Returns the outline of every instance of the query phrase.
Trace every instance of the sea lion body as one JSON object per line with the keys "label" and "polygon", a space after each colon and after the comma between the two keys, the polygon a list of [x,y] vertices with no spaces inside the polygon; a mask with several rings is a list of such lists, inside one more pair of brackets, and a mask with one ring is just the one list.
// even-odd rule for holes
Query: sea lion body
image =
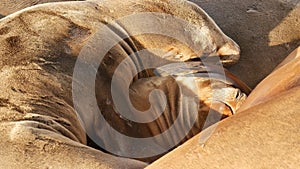
{"label": "sea lion body", "polygon": [[[300,165],[299,160],[299,140],[300,136],[299,133],[300,107],[298,103],[300,97],[299,74],[299,49],[296,49],[287,59],[280,64],[280,67],[275,70],[258,85],[249,96],[239,110],[237,115],[230,117],[216,125],[208,128],[173,151],[151,164],[148,168],[217,168],[221,166],[225,168],[272,168],[276,167],[283,168],[296,168]],[[205,136],[213,131],[209,138]]]}
{"label": "sea lion body", "polygon": [[[98,124],[93,123],[95,114],[89,118],[85,126],[81,126],[82,119],[79,119],[75,111],[72,96],[72,84],[79,80],[73,78],[74,67],[83,47],[87,45],[92,51],[95,44],[88,43],[101,27],[114,20],[131,14],[135,12],[159,12],[174,15],[197,26],[207,28],[204,35],[209,37],[208,41],[198,41],[205,36],[194,34],[200,30],[185,29],[187,25],[181,25],[175,22],[173,27],[167,28],[179,34],[183,34],[197,49],[192,51],[190,47],[170,38],[162,36],[141,35],[129,38],[126,42],[122,40],[111,49],[105,56],[98,70],[95,92],[100,107],[110,103],[106,101],[109,96],[110,80],[116,67],[131,53],[147,48],[159,48],[164,51],[173,53],[165,60],[175,61],[178,53],[185,56],[183,62],[203,54],[219,55],[224,64],[237,62],[239,54],[239,49],[235,42],[222,33],[213,21],[207,14],[194,4],[184,1],[151,1],[146,0],[134,1],[100,1],[52,3],[32,7],[10,15],[0,21],[0,73],[1,81],[0,114],[2,143],[0,155],[5,163],[1,164],[7,168],[17,166],[25,168],[44,167],[58,167],[62,165],[66,168],[80,167],[85,168],[105,167],[110,168],[132,168],[145,166],[145,164],[138,161],[114,157],[86,146],[87,142],[85,130],[97,130]],[[147,78],[154,83],[166,80],[155,87],[162,88],[172,94],[168,99],[176,101],[176,82],[169,77],[163,78],[152,77],[146,72],[140,72],[133,82],[137,81],[141,78]],[[119,37],[124,30],[130,35],[137,29],[134,25],[121,25],[121,28],[111,29],[115,33],[115,37]],[[123,118],[112,116],[113,123],[129,134],[128,125],[124,123]],[[108,106],[103,106],[103,113],[109,116],[112,109]],[[142,65],[133,64],[137,67],[129,67],[128,72]],[[89,113],[91,107],[87,107],[84,113]],[[101,37],[109,41],[112,37]],[[86,64],[95,65],[92,60]],[[137,58],[131,57],[133,63]],[[155,130],[150,129],[150,134]],[[86,99],[87,104],[91,100]],[[171,83],[170,87],[165,85]],[[158,126],[159,130],[164,128]]]}

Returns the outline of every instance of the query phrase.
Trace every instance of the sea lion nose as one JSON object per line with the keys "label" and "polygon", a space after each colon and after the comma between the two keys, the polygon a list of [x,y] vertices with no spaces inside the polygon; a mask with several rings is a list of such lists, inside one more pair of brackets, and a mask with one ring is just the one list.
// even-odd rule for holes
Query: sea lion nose
{"label": "sea lion nose", "polygon": [[236,43],[232,40],[229,41],[225,43],[225,44],[218,48],[217,53],[221,60],[224,65],[230,65],[235,63],[239,60],[240,56],[240,48],[237,43]]}
{"label": "sea lion nose", "polygon": [[217,53],[221,55],[239,55],[240,53],[240,48],[236,43],[231,41],[232,42],[228,42],[222,46],[218,49]]}

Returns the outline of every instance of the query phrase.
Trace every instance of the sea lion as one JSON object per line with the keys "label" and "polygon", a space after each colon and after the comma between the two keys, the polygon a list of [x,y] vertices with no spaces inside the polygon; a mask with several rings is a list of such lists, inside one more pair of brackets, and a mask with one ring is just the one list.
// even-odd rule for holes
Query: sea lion
{"label": "sea lion", "polygon": [[[89,135],[95,142],[100,143],[102,147],[115,154],[120,155],[127,156],[147,162],[152,162],[173,148],[181,144],[192,137],[203,129],[227,117],[232,116],[246,99],[246,93],[249,94],[249,88],[236,88],[245,85],[238,80],[233,78],[233,75],[229,76],[229,72],[226,72],[226,80],[220,78],[217,70],[207,70],[205,66],[198,63],[187,63],[192,65],[187,70],[194,68],[195,72],[174,72],[174,70],[169,70],[167,75],[161,74],[161,68],[166,71],[166,67],[159,67],[160,71],[156,72],[156,76],[145,77],[133,81],[129,87],[125,85],[127,82],[121,78],[118,88],[113,88],[108,87],[103,74],[99,73],[99,78],[96,82],[96,95],[99,106],[103,116],[108,121],[109,125],[103,125],[103,121],[98,121],[96,113],[89,113],[85,111],[82,118],[87,127],[87,131]],[[131,109],[126,106],[131,104],[139,111],[139,115],[145,116],[156,117],[154,120],[146,123],[131,121],[124,117],[120,112]],[[159,137],[148,142],[133,142],[134,140],[124,138],[118,134],[110,132],[112,127],[124,135],[136,138],[147,138],[156,136]],[[125,93],[117,94],[118,99],[124,97],[121,101],[120,99],[122,110],[117,109],[117,103],[112,104],[114,99],[111,95],[110,91],[118,90],[126,92],[129,88],[128,101]],[[158,95],[150,96],[154,90],[161,90],[166,96]],[[117,77],[126,77],[129,73],[125,71]],[[80,101],[89,100],[90,97],[84,95]],[[160,115],[162,105],[167,105]],[[84,106],[79,110],[86,110]],[[169,68],[174,69],[174,64]],[[144,150],[139,153],[135,151]],[[109,88],[104,91],[103,88]],[[163,102],[166,97],[166,103]],[[83,90],[82,92],[90,93]],[[194,82],[196,86],[192,86]],[[160,146],[156,150],[156,146]],[[90,100],[85,103],[90,103]],[[169,132],[169,129],[174,129]],[[113,65],[106,65],[110,67]]]}
{"label": "sea lion", "polygon": [[[258,85],[249,96],[236,115],[228,118],[222,121],[214,127],[213,126],[208,128],[173,151],[151,164],[148,168],[218,168],[221,166],[223,168],[272,168],[276,167],[285,168],[296,168],[300,165],[299,161],[300,155],[299,140],[300,136],[299,131],[300,109],[299,100],[300,96],[299,75],[299,65],[300,61],[299,57],[295,57],[297,50],[294,51],[280,66]],[[206,136],[211,129],[215,129],[212,135],[207,138]]]}
{"label": "sea lion", "polygon": [[[58,167],[62,165],[66,168],[80,167],[89,168],[101,167],[124,168],[142,167],[146,164],[137,161],[115,157],[85,146],[87,143],[85,130],[96,130],[95,135],[99,133],[99,126],[93,123],[97,114],[92,114],[90,123],[80,126],[83,119],[79,119],[75,111],[77,104],[72,98],[72,85],[81,79],[74,78],[74,68],[77,62],[77,57],[82,54],[83,46],[91,53],[103,42],[108,42],[115,37],[120,40],[113,48],[109,49],[97,70],[96,83],[96,97],[104,116],[112,116],[109,120],[117,127],[122,129],[123,125],[129,126],[124,119],[111,113],[111,103],[106,97],[112,94],[106,92],[111,86],[110,82],[116,68],[125,58],[130,58],[134,66],[127,67],[129,72],[143,66],[138,61],[139,57],[127,57],[140,50],[150,48],[158,48],[167,55],[152,55],[173,62],[192,60],[202,55],[206,57],[219,56],[222,63],[227,64],[234,64],[239,58],[239,46],[221,31],[209,16],[195,4],[185,1],[169,1],[131,0],[129,1],[101,1],[50,3],[28,8],[2,19],[0,23],[0,56],[1,95],[0,114],[2,143],[0,155],[4,162],[0,165],[10,168],[16,166],[25,168],[44,167]],[[158,12],[178,17],[192,25],[183,25],[179,22],[164,28],[164,18],[158,16],[155,26],[182,36],[192,45],[188,46],[173,38],[157,35],[137,35],[124,40],[119,38],[124,34],[132,35],[141,29],[135,25],[121,23],[108,25],[114,36],[106,35],[101,37],[103,41],[97,41],[97,34],[98,30],[116,19],[130,15],[136,12]],[[165,77],[157,77],[151,76],[151,70],[140,71],[133,80],[131,92],[140,89],[142,94],[147,89],[157,88],[170,93],[167,101],[178,104],[177,92],[179,88],[176,81],[169,76]],[[84,98],[87,108],[82,112],[90,114],[89,100]],[[124,127],[124,132],[129,135],[135,131]],[[144,83],[156,84],[143,90]],[[92,60],[85,63],[92,66],[96,63]],[[236,95],[241,95],[237,90],[231,90]],[[155,129],[150,129],[150,134],[156,133]],[[94,39],[98,43],[87,43]],[[84,83],[79,83],[84,90]],[[189,91],[196,96],[196,91]],[[205,40],[201,41],[203,37],[209,37]],[[136,94],[130,98],[138,98]],[[178,55],[184,56],[178,59]],[[183,86],[183,90],[189,90]],[[194,99],[194,103],[200,102]],[[161,127],[156,125],[156,129]],[[184,106],[189,107],[188,103]],[[175,104],[173,108],[177,108]]]}
{"label": "sea lion", "polygon": [[[189,48],[195,47],[198,50],[192,51],[189,49],[184,49],[180,43],[160,36],[151,36],[151,38],[144,36],[136,37],[138,41],[143,42],[143,48],[154,48],[158,46],[165,50],[169,51],[169,59],[179,61],[177,60],[186,61],[192,59],[196,59],[200,56],[219,56],[223,64],[228,66],[238,62],[240,55],[240,48],[233,40],[224,34],[216,24],[200,7],[189,1],[180,1],[182,2],[175,1],[170,4],[163,1],[158,1],[153,4],[153,2],[127,2],[121,5],[125,7],[119,9],[120,3],[117,1],[112,2],[108,1],[103,1],[99,7],[104,6],[104,10],[100,12],[105,15],[99,16],[104,23],[108,22],[114,19],[130,15],[134,13],[143,12],[160,12],[170,14],[186,21],[187,21],[183,27],[179,28],[182,23],[171,25],[169,23],[169,30],[178,30],[178,34],[180,31],[187,32],[181,35],[187,36],[187,40],[190,41]],[[130,32],[127,34],[133,34],[129,31],[137,31],[128,24],[123,28]],[[180,55],[184,55],[186,57],[176,58]],[[12,4],[14,3],[8,0],[7,4]],[[197,25],[196,28],[189,25]],[[90,0],[89,3],[93,3],[93,0]],[[165,46],[161,45],[165,42]],[[180,45],[181,49],[177,49]],[[158,8],[154,6],[161,6]],[[43,1],[37,3],[43,3]],[[207,23],[203,25],[202,23]],[[128,6],[128,8],[124,8]]]}

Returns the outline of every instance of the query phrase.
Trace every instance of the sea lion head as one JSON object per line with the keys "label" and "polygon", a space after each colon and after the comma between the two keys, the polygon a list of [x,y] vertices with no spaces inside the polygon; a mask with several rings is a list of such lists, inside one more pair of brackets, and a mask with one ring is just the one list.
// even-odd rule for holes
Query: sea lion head
{"label": "sea lion head", "polygon": [[[212,109],[222,115],[223,118],[233,115],[246,99],[251,90],[248,86],[224,68],[213,65],[204,65],[199,62],[187,62],[183,63],[177,63],[163,66],[158,68],[154,71],[156,75],[162,76],[166,76],[171,75],[180,83],[184,86],[188,88],[195,93],[198,97],[201,104],[200,107],[204,112],[208,112],[208,109]],[[196,85],[191,85],[193,83]]]}

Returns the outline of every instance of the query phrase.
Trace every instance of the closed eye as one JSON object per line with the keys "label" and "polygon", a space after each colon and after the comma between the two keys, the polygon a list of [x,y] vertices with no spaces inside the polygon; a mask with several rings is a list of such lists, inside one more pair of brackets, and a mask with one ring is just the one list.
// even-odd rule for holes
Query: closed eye
{"label": "closed eye", "polygon": [[241,95],[241,91],[239,90],[237,90],[235,98],[238,99],[239,99],[240,95]]}

